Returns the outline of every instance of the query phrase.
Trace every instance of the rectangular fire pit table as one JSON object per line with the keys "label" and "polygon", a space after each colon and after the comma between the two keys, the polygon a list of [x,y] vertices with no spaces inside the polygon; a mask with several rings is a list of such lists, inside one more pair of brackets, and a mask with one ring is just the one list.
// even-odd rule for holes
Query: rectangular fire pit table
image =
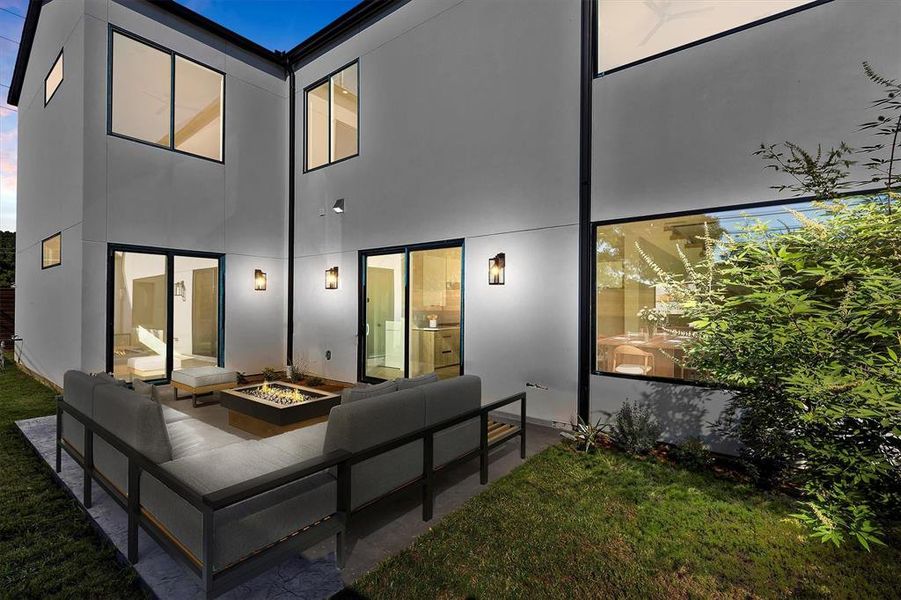
{"label": "rectangular fire pit table", "polygon": [[220,392],[220,404],[229,410],[228,421],[230,425],[261,437],[268,437],[310,425],[325,420],[331,408],[340,403],[340,395],[325,392],[285,382],[273,382],[269,383],[249,385]]}

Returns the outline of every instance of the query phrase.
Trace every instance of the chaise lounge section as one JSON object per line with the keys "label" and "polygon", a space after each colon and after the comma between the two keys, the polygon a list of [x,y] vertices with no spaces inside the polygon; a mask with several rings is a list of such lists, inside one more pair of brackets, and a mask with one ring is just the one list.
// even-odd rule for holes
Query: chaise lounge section
{"label": "chaise lounge section", "polygon": [[[91,506],[91,481],[96,481],[129,512],[128,558],[133,564],[139,557],[137,530],[139,526],[201,578],[208,596],[216,595],[258,574],[291,555],[335,535],[337,565],[343,565],[345,532],[350,515],[406,485],[421,484],[423,492],[423,519],[432,518],[434,476],[442,467],[481,455],[482,483],[486,483],[488,448],[520,435],[524,457],[525,393],[482,407],[480,378],[471,375],[438,382],[435,377],[401,381],[348,391],[323,423],[260,440],[245,440],[183,414],[106,377],[71,371],[65,374],[64,395],[58,400],[57,470],[63,449],[84,468],[84,504]],[[487,430],[488,412],[520,400],[522,409],[520,427],[489,443]]]}

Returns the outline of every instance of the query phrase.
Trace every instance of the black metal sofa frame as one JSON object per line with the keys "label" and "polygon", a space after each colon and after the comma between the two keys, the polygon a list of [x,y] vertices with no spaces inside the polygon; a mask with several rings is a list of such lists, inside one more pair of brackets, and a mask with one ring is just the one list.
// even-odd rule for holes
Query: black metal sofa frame
{"label": "black metal sofa frame", "polygon": [[[336,561],[339,568],[344,566],[346,555],[346,534],[352,515],[410,485],[421,485],[423,521],[433,517],[435,477],[439,471],[472,459],[478,454],[480,461],[480,484],[488,482],[488,456],[491,449],[518,436],[520,440],[520,458],[525,459],[526,441],[526,393],[522,392],[354,453],[337,450],[208,494],[199,494],[64,400],[62,396],[57,396],[55,470],[60,473],[63,449],[83,470],[83,498],[86,509],[92,506],[92,481],[96,481],[112,498],[126,510],[128,519],[127,558],[132,565],[138,563],[138,528],[142,527],[155,541],[200,578],[207,597],[214,597],[262,573],[291,555],[336,535]],[[333,468],[337,468],[337,501],[334,513],[283,538],[214,573],[212,566],[214,516],[217,511],[306,477]],[[419,440],[423,441],[422,474],[409,483],[351,511],[351,469],[358,463]],[[202,513],[202,550],[199,564],[185,547],[176,540],[150,516],[140,509],[140,484],[142,471],[148,473]],[[480,418],[480,442],[478,448],[436,468],[434,462],[434,434],[474,418]],[[122,493],[94,468],[93,441],[96,434],[128,459],[128,496]],[[489,413],[516,402],[520,402],[519,424],[490,442],[488,434]],[[63,412],[70,415],[84,426],[84,454],[80,453],[61,437]]]}

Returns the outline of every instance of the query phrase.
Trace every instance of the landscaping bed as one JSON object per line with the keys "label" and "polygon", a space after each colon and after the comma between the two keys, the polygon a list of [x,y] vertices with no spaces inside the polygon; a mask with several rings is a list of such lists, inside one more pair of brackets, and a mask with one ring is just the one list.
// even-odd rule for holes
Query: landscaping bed
{"label": "landscaping bed", "polygon": [[0,596],[12,598],[35,597],[62,597],[77,598],[98,597],[121,598],[143,597],[133,570],[117,562],[115,551],[96,534],[74,500],[53,481],[50,470],[32,451],[16,429],[14,421],[55,413],[54,391],[26,375],[8,361],[6,369],[0,371]]}
{"label": "landscaping bed", "polygon": [[876,547],[869,553],[850,543],[839,548],[813,540],[797,521],[784,516],[792,511],[792,500],[782,495],[762,493],[751,486],[679,468],[655,458],[637,459],[607,448],[584,455],[559,444],[546,450],[466,503],[402,553],[390,558],[356,582],[354,592],[373,598],[518,598],[525,597],[576,598],[784,597],[865,598],[896,597],[901,584],[901,529],[890,530],[887,547]]}

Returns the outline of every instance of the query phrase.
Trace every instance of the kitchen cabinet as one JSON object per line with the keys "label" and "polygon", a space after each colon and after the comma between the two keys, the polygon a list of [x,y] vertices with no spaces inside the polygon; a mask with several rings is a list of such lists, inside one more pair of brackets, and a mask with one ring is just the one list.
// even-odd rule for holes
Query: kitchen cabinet
{"label": "kitchen cabinet", "polygon": [[410,334],[410,354],[411,364],[410,375],[415,376],[432,372],[441,368],[460,364],[460,328],[458,324],[454,326],[440,326],[435,328],[421,327],[412,327]]}

